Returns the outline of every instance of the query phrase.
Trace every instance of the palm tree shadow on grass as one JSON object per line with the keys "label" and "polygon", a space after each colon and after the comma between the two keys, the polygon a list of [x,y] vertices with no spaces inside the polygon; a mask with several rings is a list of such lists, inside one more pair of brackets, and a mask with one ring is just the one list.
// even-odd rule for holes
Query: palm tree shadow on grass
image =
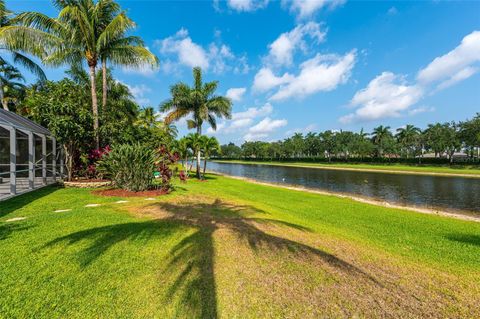
{"label": "palm tree shadow on grass", "polygon": [[118,224],[84,230],[56,239],[45,246],[50,246],[63,243],[74,244],[83,240],[88,240],[92,243],[79,254],[79,260],[82,267],[86,267],[113,246],[123,241],[147,242],[153,239],[167,238],[177,232],[188,232],[189,234],[181,240],[171,249],[169,259],[163,271],[166,278],[173,278],[169,284],[165,298],[165,302],[177,302],[177,316],[217,318],[217,302],[214,269],[214,232],[219,229],[227,229],[243,240],[257,253],[262,249],[287,252],[299,256],[315,257],[338,270],[357,276],[361,276],[377,285],[380,285],[374,278],[355,266],[325,251],[291,240],[269,234],[260,229],[257,225],[281,225],[303,231],[310,231],[309,229],[298,225],[277,220],[248,217],[257,214],[268,214],[251,206],[232,205],[216,200],[212,203],[184,203],[180,204],[164,203],[148,205],[155,215],[156,210],[160,213],[160,219],[145,222]]}

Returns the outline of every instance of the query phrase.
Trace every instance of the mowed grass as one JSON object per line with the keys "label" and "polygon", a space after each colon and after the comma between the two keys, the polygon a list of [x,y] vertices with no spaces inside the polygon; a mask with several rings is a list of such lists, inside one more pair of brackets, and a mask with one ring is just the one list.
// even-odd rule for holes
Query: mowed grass
{"label": "mowed grass", "polygon": [[[301,318],[336,317],[480,317],[480,223],[470,222],[364,204],[347,199],[288,190],[213,175],[205,182],[191,180],[185,184],[179,184],[175,192],[152,201],[141,198],[127,198],[128,203],[114,203],[119,199],[92,195],[90,190],[47,188],[0,203],[0,317],[71,318],[101,317],[106,318],[156,317],[161,318],[251,318],[278,317]],[[13,217],[28,217],[22,221],[5,222]],[[68,212],[54,213],[58,209],[73,209]],[[102,205],[97,207],[84,207],[93,203]]]}
{"label": "mowed grass", "polygon": [[478,165],[421,165],[389,164],[374,164],[352,163],[325,163],[297,162],[265,161],[253,161],[231,160],[215,160],[215,162],[266,165],[298,167],[309,167],[323,169],[333,168],[342,169],[367,170],[374,170],[404,173],[418,173],[448,175],[471,175],[471,177],[480,177],[480,169]]}

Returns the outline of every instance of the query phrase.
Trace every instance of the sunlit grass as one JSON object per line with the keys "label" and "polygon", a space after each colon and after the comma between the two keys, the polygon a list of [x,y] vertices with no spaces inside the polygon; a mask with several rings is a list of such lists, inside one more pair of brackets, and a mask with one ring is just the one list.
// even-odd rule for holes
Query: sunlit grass
{"label": "sunlit grass", "polygon": [[[150,201],[140,198],[127,198],[128,203],[116,204],[117,198],[93,196],[89,190],[47,188],[0,203],[0,317],[77,318],[95,317],[226,318],[353,316],[377,317],[388,316],[477,317],[480,313],[477,301],[480,295],[480,224],[369,205],[331,196],[324,196],[253,184],[225,177],[212,176],[205,182],[190,180],[185,184],[178,183],[175,193]],[[24,221],[5,222],[14,217],[27,217]],[[73,209],[69,212],[53,213],[56,209]],[[98,207],[84,207],[93,203],[102,204]]]}

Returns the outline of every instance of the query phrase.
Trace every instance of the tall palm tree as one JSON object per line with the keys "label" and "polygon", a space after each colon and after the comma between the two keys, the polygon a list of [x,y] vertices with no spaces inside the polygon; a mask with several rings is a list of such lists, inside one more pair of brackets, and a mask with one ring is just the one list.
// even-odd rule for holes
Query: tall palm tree
{"label": "tall palm tree", "polygon": [[[194,85],[191,87],[184,83],[177,83],[170,88],[171,98],[161,104],[160,108],[162,112],[168,112],[165,118],[165,123],[170,123],[190,115],[192,119],[187,121],[188,129],[196,128],[197,134],[201,136],[202,130],[202,126],[204,122],[208,122],[213,129],[216,130],[216,117],[225,118],[230,118],[232,103],[230,99],[222,96],[214,95],[218,85],[218,81],[203,83],[202,78],[202,73],[201,68],[197,67],[193,69]],[[201,178],[200,169],[200,161],[201,155],[199,149],[196,153],[197,159],[197,178]]]}
{"label": "tall palm tree", "polygon": [[[68,0],[53,0],[54,5],[58,8],[59,14],[55,19],[37,12],[27,12],[19,14],[14,20],[15,24],[2,29],[0,36],[5,39],[14,47],[21,48],[31,53],[41,57],[44,63],[56,66],[67,64],[80,64],[85,61],[89,68],[90,85],[96,144],[99,148],[99,121],[98,102],[96,88],[96,71],[99,60],[103,57],[112,61],[132,61],[132,50],[118,45],[118,40],[124,36],[125,32],[133,27],[134,23],[122,12],[118,13],[120,7],[112,0]],[[108,48],[112,48],[117,40],[117,50],[113,52]],[[123,54],[128,57],[119,58]]]}
{"label": "tall palm tree", "polygon": [[207,164],[207,160],[214,151],[220,151],[220,145],[218,141],[215,137],[209,137],[205,135],[204,135],[202,136],[201,137],[201,149],[203,150],[204,158],[203,176],[205,176],[206,168]]}
{"label": "tall palm tree", "polygon": [[396,135],[397,139],[400,143],[402,145],[407,149],[407,158],[409,155],[410,151],[412,151],[416,144],[417,144],[419,135],[420,135],[421,131],[419,128],[414,126],[414,125],[409,124],[404,127],[400,128],[397,129],[397,133]]}
{"label": "tall palm tree", "polygon": [[[25,54],[20,46],[15,46],[15,41],[11,41],[11,39],[5,38],[1,38],[0,50],[3,52],[7,52],[11,57],[13,63],[20,65],[31,72],[41,81],[46,80],[46,76],[40,66],[37,64]],[[6,8],[4,0],[0,0],[0,32],[14,23],[12,19],[14,14]],[[21,80],[23,78],[17,69],[12,65],[2,56],[0,56],[0,62],[2,69],[3,77],[0,81],[2,81],[9,77],[6,73],[10,73],[12,77],[15,72],[19,77],[15,76],[9,80]],[[4,94],[4,87],[10,85],[7,83],[0,82],[0,97],[4,109],[8,110],[8,103],[5,103]],[[33,44],[29,45],[33,48]]]}

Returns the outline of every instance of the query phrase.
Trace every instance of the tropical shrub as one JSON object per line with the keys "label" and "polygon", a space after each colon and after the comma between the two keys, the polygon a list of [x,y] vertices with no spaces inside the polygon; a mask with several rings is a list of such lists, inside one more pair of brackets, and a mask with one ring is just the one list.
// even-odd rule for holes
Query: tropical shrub
{"label": "tropical shrub", "polygon": [[[156,155],[156,168],[159,174],[161,181],[162,188],[167,190],[172,187],[172,179],[176,170],[178,170],[176,164],[180,158],[178,153],[174,152],[170,152],[164,145],[157,150]],[[180,179],[183,181],[181,174],[180,175]]]}
{"label": "tropical shrub", "polygon": [[154,175],[156,167],[156,152],[148,147],[138,143],[136,144],[122,144],[114,146],[111,151],[98,162],[98,168],[106,177],[110,178],[116,187],[135,192],[148,190],[154,186]]}

